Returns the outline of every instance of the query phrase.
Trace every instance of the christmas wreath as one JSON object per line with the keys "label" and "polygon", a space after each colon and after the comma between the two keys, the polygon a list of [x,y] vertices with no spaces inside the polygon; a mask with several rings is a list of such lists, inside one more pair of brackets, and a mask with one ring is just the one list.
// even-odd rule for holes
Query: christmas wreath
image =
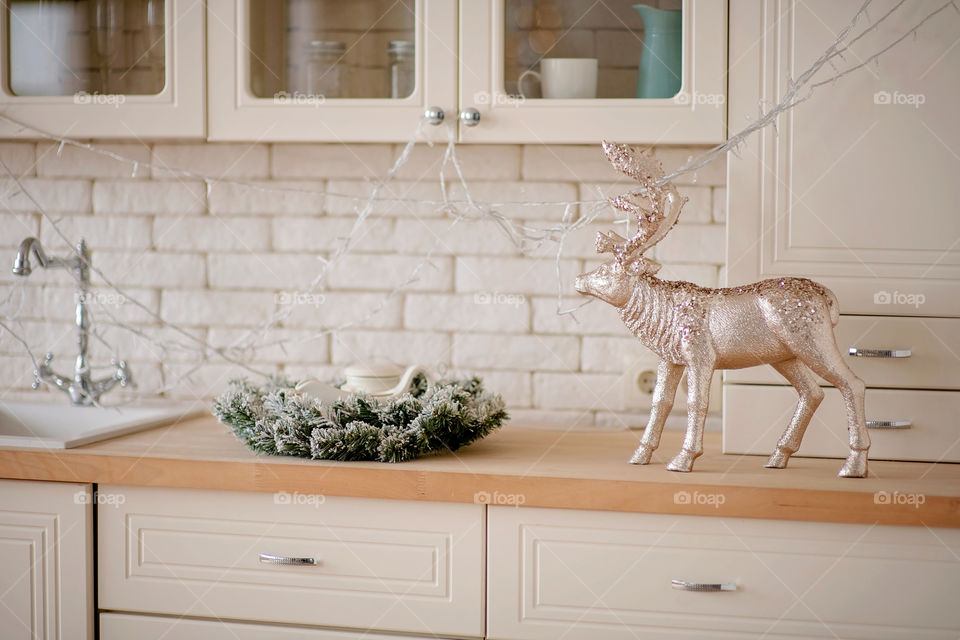
{"label": "christmas wreath", "polygon": [[228,390],[215,401],[214,414],[221,422],[230,426],[236,436],[252,450],[263,454],[346,461],[404,462],[435,451],[454,451],[484,437],[498,428],[507,417],[502,397],[484,391],[479,377],[445,380],[429,384],[424,376],[414,378],[409,392],[391,400],[379,400],[362,393],[355,393],[330,404],[295,391],[289,381],[272,379],[262,388],[241,379],[230,381]]}

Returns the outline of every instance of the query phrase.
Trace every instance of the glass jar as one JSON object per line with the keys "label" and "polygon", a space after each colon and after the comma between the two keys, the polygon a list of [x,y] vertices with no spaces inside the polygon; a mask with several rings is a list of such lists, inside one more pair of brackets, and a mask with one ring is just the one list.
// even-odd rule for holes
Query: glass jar
{"label": "glass jar", "polygon": [[305,43],[305,91],[312,96],[322,96],[326,98],[338,98],[347,97],[343,81],[345,77],[344,71],[345,65],[344,57],[346,49],[345,44],[339,41],[327,41],[318,40]]}
{"label": "glass jar", "polygon": [[390,97],[394,99],[408,98],[413,93],[415,86],[415,68],[414,64],[415,54],[414,42],[409,41],[396,40],[388,42]]}

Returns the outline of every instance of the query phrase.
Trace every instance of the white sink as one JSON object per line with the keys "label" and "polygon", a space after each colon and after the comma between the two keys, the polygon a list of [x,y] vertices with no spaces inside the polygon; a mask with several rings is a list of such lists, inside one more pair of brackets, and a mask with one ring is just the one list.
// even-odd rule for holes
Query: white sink
{"label": "white sink", "polygon": [[0,402],[0,446],[58,449],[70,448],[173,422],[185,417],[195,415],[204,411],[204,407],[197,405],[179,405],[171,404],[152,406],[106,408],[88,407],[76,407],[64,404],[47,404],[23,402]]}

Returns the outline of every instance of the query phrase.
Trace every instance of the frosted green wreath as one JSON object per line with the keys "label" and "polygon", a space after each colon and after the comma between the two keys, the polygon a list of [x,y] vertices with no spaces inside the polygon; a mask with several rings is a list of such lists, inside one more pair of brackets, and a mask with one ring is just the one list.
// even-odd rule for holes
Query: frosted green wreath
{"label": "frosted green wreath", "polygon": [[422,375],[414,379],[410,392],[392,400],[379,401],[365,394],[353,394],[330,405],[293,391],[288,380],[272,380],[263,389],[243,380],[230,381],[228,390],[216,400],[213,412],[218,419],[232,428],[235,435],[251,449],[263,454],[346,461],[404,462],[429,453],[448,450],[454,451],[484,437],[499,428],[507,416],[501,396],[484,392],[480,378],[441,381],[430,385]]}

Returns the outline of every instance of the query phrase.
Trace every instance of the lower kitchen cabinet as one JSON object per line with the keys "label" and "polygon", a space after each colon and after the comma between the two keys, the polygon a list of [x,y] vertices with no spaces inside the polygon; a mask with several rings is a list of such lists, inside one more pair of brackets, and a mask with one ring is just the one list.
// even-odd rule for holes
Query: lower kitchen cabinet
{"label": "lower kitchen cabinet", "polygon": [[101,494],[118,496],[113,505],[99,509],[99,605],[102,610],[425,634],[446,637],[481,637],[484,632],[484,556],[485,514],[483,505],[328,497],[293,493],[263,493],[101,486]]}
{"label": "lower kitchen cabinet", "polygon": [[89,484],[0,480],[0,636],[5,640],[33,639],[58,640],[92,640],[94,616],[93,592],[92,491]]}
{"label": "lower kitchen cabinet", "polygon": [[307,628],[301,627],[168,617],[128,614],[105,613],[100,615],[100,640],[275,640],[419,640],[425,636],[387,635],[376,633]]}
{"label": "lower kitchen cabinet", "polygon": [[[488,638],[508,640],[593,640],[649,638],[826,638],[903,639],[957,638],[960,627],[960,607],[955,606],[960,588],[960,530],[604,512],[490,506],[488,517],[489,555]],[[673,580],[685,581],[689,590],[674,588]]]}

